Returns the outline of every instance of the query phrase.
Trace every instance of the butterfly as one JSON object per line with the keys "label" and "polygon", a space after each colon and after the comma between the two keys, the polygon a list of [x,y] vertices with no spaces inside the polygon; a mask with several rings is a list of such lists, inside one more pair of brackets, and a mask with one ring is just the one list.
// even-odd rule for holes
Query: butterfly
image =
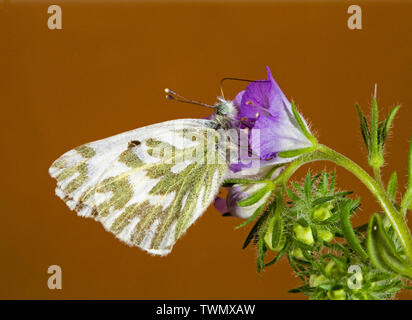
{"label": "butterfly", "polygon": [[[233,78],[223,78],[221,82],[222,95],[214,106],[187,99],[168,89],[166,98],[177,101],[214,108],[214,113],[206,119],[184,119],[168,121],[140,128],[97,141],[85,144],[65,153],[53,163],[49,170],[50,175],[57,180],[56,194],[65,201],[70,209],[77,211],[78,215],[95,219],[118,238],[131,246],[136,246],[154,255],[167,255],[176,242],[206,209],[216,197],[220,187],[226,179],[240,178],[247,179],[263,179],[273,169],[273,165],[283,165],[300,155],[302,150],[311,150],[312,144],[307,125],[282,92],[267,67],[268,80],[249,80]],[[222,88],[222,82],[229,79],[250,82],[246,89],[238,94],[233,101],[225,100]]]}
{"label": "butterfly", "polygon": [[[138,247],[154,255],[167,255],[171,251],[174,244],[207,208],[215,198],[223,181],[227,175],[229,163],[227,156],[227,138],[223,137],[236,113],[236,109],[231,101],[220,98],[214,106],[215,113],[207,119],[184,119],[168,121],[136,129],[94,142],[87,143],[65,153],[52,164],[49,170],[50,175],[57,180],[56,195],[63,199],[69,208],[76,211],[79,216],[91,218],[102,223],[105,229],[127,244]],[[169,99],[185,102],[190,101],[167,89]],[[211,142],[212,146],[208,148],[202,148]],[[195,151],[197,157],[191,157]],[[184,99],[177,99],[175,95]]]}

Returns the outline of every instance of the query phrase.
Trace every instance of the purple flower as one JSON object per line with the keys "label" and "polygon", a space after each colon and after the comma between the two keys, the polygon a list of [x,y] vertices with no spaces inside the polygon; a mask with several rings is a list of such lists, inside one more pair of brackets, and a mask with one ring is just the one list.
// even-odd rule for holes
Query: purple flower
{"label": "purple flower", "polygon": [[[305,135],[299,125],[293,113],[291,104],[281,90],[273,78],[269,69],[267,66],[268,80],[261,80],[250,83],[245,90],[239,93],[233,101],[233,103],[237,110],[236,120],[238,121],[240,128],[249,128],[249,148],[250,153],[257,154],[262,161],[261,166],[290,162],[293,158],[283,158],[278,154],[284,151],[296,150],[311,147],[312,143]],[[240,163],[232,165],[231,169],[234,173],[249,167]],[[308,132],[310,132],[305,120],[301,117],[303,124]],[[252,138],[254,134],[259,134],[260,139],[256,140]]]}
{"label": "purple flower", "polygon": [[238,203],[243,200],[247,199],[262,188],[267,185],[263,182],[262,183],[250,184],[236,184],[229,188],[227,197],[225,199],[218,197],[215,200],[214,204],[215,208],[219,210],[222,214],[229,213],[233,216],[243,219],[248,219],[267,199],[270,195],[270,193],[266,193],[259,201],[252,205],[248,206],[240,206]]}
{"label": "purple flower", "polygon": [[[244,219],[247,219],[251,217],[261,205],[265,203],[270,196],[273,190],[266,180],[258,183],[246,184],[235,184],[229,188],[228,193],[226,198],[216,197],[214,204],[215,208],[219,210],[223,215],[228,213],[232,216]],[[259,200],[252,204],[248,205],[242,205],[242,200],[246,200],[262,190],[263,188],[266,190]],[[285,169],[282,167],[275,169],[270,178],[273,179],[277,177]]]}
{"label": "purple flower", "polygon": [[[268,67],[268,79],[255,81],[249,84],[246,89],[238,94],[232,102],[234,114],[232,115],[233,121],[230,125],[240,133],[246,131],[245,144],[239,139],[239,149],[247,152],[239,155],[237,162],[232,162],[226,175],[226,179],[249,178],[256,180],[267,178],[267,173],[276,165],[286,163],[307,152],[313,152],[316,147],[317,141],[311,134],[306,122],[287,99],[273,78]],[[250,184],[235,184],[229,189],[227,199],[216,198],[215,207],[223,213],[229,213],[234,216],[246,219],[252,216],[261,205],[267,201],[270,193],[264,193],[260,200],[250,205],[250,199],[265,187],[265,182]],[[270,179],[274,179],[284,168],[278,168]]]}

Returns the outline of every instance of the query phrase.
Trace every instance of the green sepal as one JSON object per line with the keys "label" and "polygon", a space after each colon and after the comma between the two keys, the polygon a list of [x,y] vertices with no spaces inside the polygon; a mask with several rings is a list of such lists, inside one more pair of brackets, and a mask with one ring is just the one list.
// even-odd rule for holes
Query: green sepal
{"label": "green sepal", "polygon": [[228,179],[223,182],[222,187],[231,187],[236,184],[253,184],[260,183],[268,181],[269,180],[258,180],[240,179]]}
{"label": "green sepal", "polygon": [[382,259],[379,250],[377,232],[378,232],[375,221],[377,216],[379,219],[379,216],[375,214],[370,219],[368,228],[367,233],[367,249],[369,257],[373,265],[379,270],[386,273],[393,273],[393,272]]}
{"label": "green sepal", "polygon": [[313,185],[319,178],[320,177],[322,176],[322,173],[319,173],[317,174],[313,177],[311,182],[312,182]]}
{"label": "green sepal", "polygon": [[334,194],[336,195],[333,196],[343,198],[347,196],[348,195],[353,194],[353,191],[344,191],[340,192]]}
{"label": "green sepal", "polygon": [[401,106],[395,106],[390,112],[387,118],[379,124],[378,131],[378,145],[380,149],[381,150],[382,150],[386,140],[388,134],[392,123],[396,114]]}
{"label": "green sepal", "polygon": [[321,197],[316,199],[313,201],[312,202],[312,206],[314,207],[324,203],[329,202],[335,199],[336,198],[338,197],[334,196],[324,196],[326,197]]}
{"label": "green sepal", "polygon": [[278,169],[286,165],[284,164],[280,164],[278,165],[274,165],[273,168],[270,169],[266,175],[264,179],[267,180],[271,180],[273,173]]}
{"label": "green sepal", "polygon": [[287,255],[289,263],[296,275],[304,282],[305,282],[305,278],[301,275],[299,270],[298,269],[296,265],[295,260],[292,255],[290,250],[289,250]]}
{"label": "green sepal", "polygon": [[309,223],[305,220],[307,219],[301,218],[299,218],[296,222],[301,225],[301,226],[305,228],[309,227]]}
{"label": "green sepal", "polygon": [[345,262],[344,262],[336,256],[332,254],[327,254],[324,256],[334,261],[338,268],[342,273],[346,272],[347,268],[347,266]]}
{"label": "green sepal", "polygon": [[283,191],[277,198],[275,207],[273,207],[274,215],[269,222],[267,233],[269,236],[267,240],[267,244],[270,249],[276,251],[280,249],[279,247],[281,243],[283,231],[283,223],[281,214],[283,210],[283,198],[282,200]]}
{"label": "green sepal", "polygon": [[396,247],[388,235],[383,225],[382,220],[378,214],[375,219],[375,225],[377,229],[378,241],[378,247],[379,245],[383,248],[379,251],[383,260],[394,272],[402,275],[411,279],[412,279],[412,265],[400,257],[396,251]]}
{"label": "green sepal", "polygon": [[264,260],[265,254],[267,250],[263,237],[260,237],[258,241],[258,247],[257,266],[257,271],[259,274],[262,269],[263,271],[264,265],[265,267]]}
{"label": "green sepal", "polygon": [[371,138],[371,150],[372,152],[371,157],[372,157],[377,154],[378,148],[378,106],[377,101],[375,97],[372,97],[371,118],[370,128]]}
{"label": "green sepal", "polygon": [[309,245],[299,240],[295,237],[293,237],[294,241],[296,246],[302,249],[302,251],[303,253],[305,249],[306,250],[313,251],[313,249],[312,245]]}
{"label": "green sepal", "polygon": [[412,135],[410,138],[409,152],[408,157],[408,183],[407,188],[402,200],[401,205],[401,211],[404,215],[406,213],[407,209],[412,210]]}
{"label": "green sepal", "polygon": [[325,220],[320,221],[316,220],[313,221],[313,223],[317,225],[324,226],[332,224],[338,221],[340,217],[338,214],[331,214],[333,215]]}
{"label": "green sepal", "polygon": [[296,190],[302,193],[304,192],[304,190],[301,186],[301,185],[294,181],[290,182],[290,183],[293,187]]}
{"label": "green sepal", "polygon": [[285,151],[280,152],[278,155],[283,158],[289,158],[296,157],[303,154],[311,153],[315,151],[316,151],[316,147],[315,147],[311,146],[313,147],[308,147],[304,148],[291,150]]}
{"label": "green sepal", "polygon": [[387,187],[387,193],[391,201],[394,201],[396,197],[397,186],[398,182],[397,175],[396,171],[394,172],[393,172],[389,180]]}
{"label": "green sepal", "polygon": [[317,146],[318,143],[316,138],[310,134],[305,125],[301,117],[296,108],[294,101],[293,100],[291,105],[293,114],[301,130],[301,131],[310,142],[315,146]]}
{"label": "green sepal", "polygon": [[326,196],[328,194],[329,188],[329,173],[328,175],[325,171],[322,175],[322,178],[318,185],[318,189],[317,190],[322,196]]}
{"label": "green sepal", "polygon": [[247,220],[240,224],[241,225],[236,226],[236,229],[243,227],[253,221],[259,214],[262,210],[264,208],[265,204],[262,204],[262,205],[258,207],[252,215],[252,216],[247,219]]}
{"label": "green sepal", "polygon": [[350,222],[350,218],[352,205],[352,201],[351,200],[347,200],[343,205],[341,208],[340,212],[341,220],[341,228],[346,240],[353,250],[357,252],[362,258],[366,260],[368,259],[368,255],[364,249],[362,247],[357,237],[356,236],[354,231]]}
{"label": "green sepal", "polygon": [[265,264],[265,267],[267,267],[274,264],[281,259],[288,250],[290,246],[291,242],[287,240],[286,241],[283,247],[279,252],[274,259],[269,262]]}
{"label": "green sepal", "polygon": [[323,243],[324,246],[330,249],[337,251],[341,251],[345,253],[345,254],[349,254],[349,251],[346,246],[343,245],[338,242],[334,242],[336,243]]}
{"label": "green sepal", "polygon": [[264,196],[275,189],[275,184],[270,180],[266,180],[268,181],[262,181],[259,183],[266,183],[266,185],[264,186],[249,197],[238,202],[237,205],[241,207],[245,207],[250,206],[256,203],[261,200]]}
{"label": "green sepal", "polygon": [[336,171],[333,171],[331,179],[331,185],[330,183],[329,193],[332,194],[334,193],[336,180]]}
{"label": "green sepal", "polygon": [[371,145],[371,136],[367,121],[364,115],[363,114],[361,109],[357,103],[356,106],[360,120],[360,124],[362,136],[369,153],[370,153],[371,149],[370,147]]}
{"label": "green sepal", "polygon": [[258,234],[258,230],[259,231],[261,226],[266,219],[270,211],[266,209],[258,219],[254,226],[252,228],[245,240],[244,245],[243,243],[242,249],[244,249],[249,245],[252,240],[257,238]]}
{"label": "green sepal", "polygon": [[300,199],[299,196],[294,193],[291,189],[287,188],[286,187],[286,192],[289,198],[293,201],[298,201]]}
{"label": "green sepal", "polygon": [[280,216],[280,215],[275,214],[275,215],[271,217],[268,223],[268,227],[267,232],[266,232],[264,237],[265,237],[266,244],[270,250],[275,251],[277,251],[281,248],[278,248],[278,247],[280,243],[282,232],[282,222]]}
{"label": "green sepal", "polygon": [[305,178],[304,187],[305,196],[308,200],[312,198],[312,181],[310,172],[308,171]]}
{"label": "green sepal", "polygon": [[409,267],[406,262],[401,260],[400,260],[394,256],[393,256],[389,250],[382,250],[381,254],[382,258],[385,262],[394,272],[399,274],[411,280],[412,280],[412,268],[409,264]]}
{"label": "green sepal", "polygon": [[374,214],[370,220],[367,235],[367,243],[368,253],[371,260],[375,267],[383,272],[399,274],[408,278],[412,278],[412,266],[401,258],[396,251],[393,243],[385,231],[381,218],[378,214]]}
{"label": "green sepal", "polygon": [[383,165],[384,161],[383,156],[383,151],[384,145],[392,123],[394,118],[400,107],[401,106],[397,106],[391,110],[387,118],[383,122],[378,123],[378,106],[375,97],[372,97],[372,103],[371,126],[371,142],[369,158],[369,163],[371,167],[375,168],[379,168]]}

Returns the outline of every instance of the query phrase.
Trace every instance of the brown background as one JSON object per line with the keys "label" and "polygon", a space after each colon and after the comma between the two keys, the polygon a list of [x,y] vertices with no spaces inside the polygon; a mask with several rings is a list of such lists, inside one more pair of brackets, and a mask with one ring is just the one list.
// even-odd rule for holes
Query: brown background
{"label": "brown background", "polygon": [[[0,298],[79,299],[105,298],[122,299],[303,299],[302,295],[288,294],[287,290],[300,285],[285,260],[257,275],[254,249],[240,250],[248,228],[235,231],[238,220],[222,217],[211,207],[177,244],[171,255],[164,258],[154,257],[122,244],[95,222],[77,217],[54,193],[55,182],[46,174],[49,164],[64,152],[78,145],[138,127],[175,118],[196,118],[208,115],[208,110],[163,100],[163,87],[169,87],[188,96],[213,104],[218,93],[219,79],[225,75],[257,79],[266,77],[264,66],[268,64],[287,96],[294,99],[321,141],[363,165],[367,166],[354,105],[357,101],[367,110],[374,84],[378,83],[380,110],[385,114],[397,103],[404,105],[395,123],[395,132],[386,152],[388,163],[383,171],[385,181],[393,170],[397,170],[402,190],[406,182],[406,165],[408,138],[412,131],[412,45],[412,6],[410,2],[360,2],[363,10],[363,31],[351,31],[346,27],[348,2],[273,2],[211,3],[133,2],[74,4],[60,1],[63,11],[63,30],[53,31],[47,29],[47,8],[50,3],[43,2],[33,5],[9,1],[0,5],[0,43],[1,168]],[[366,189],[349,174],[338,168],[339,188],[353,188],[362,196],[363,208],[356,219],[356,223],[364,222],[379,207]],[[47,287],[47,267],[53,264],[61,265],[63,272],[63,291],[50,291]],[[243,88],[241,84],[229,84],[226,91],[229,96]],[[312,170],[333,169],[333,165],[318,163]],[[412,298],[411,293],[401,293],[400,299]],[[302,169],[296,177],[300,179],[306,170]]]}

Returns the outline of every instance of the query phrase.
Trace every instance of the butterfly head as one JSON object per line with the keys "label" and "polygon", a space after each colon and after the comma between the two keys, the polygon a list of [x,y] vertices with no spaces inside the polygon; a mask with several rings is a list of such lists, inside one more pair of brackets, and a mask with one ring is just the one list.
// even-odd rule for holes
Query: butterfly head
{"label": "butterfly head", "polygon": [[210,105],[197,101],[188,99],[167,88],[166,87],[165,91],[167,99],[179,102],[187,103],[192,104],[199,105],[213,109],[216,111],[216,115],[224,118],[229,117],[233,117],[237,114],[237,110],[232,102],[227,100],[222,97],[217,97],[218,101],[215,105]]}
{"label": "butterfly head", "polygon": [[218,101],[214,106],[218,115],[234,117],[236,113],[236,109],[234,105],[231,101],[225,100],[224,98],[220,97],[218,97]]}

